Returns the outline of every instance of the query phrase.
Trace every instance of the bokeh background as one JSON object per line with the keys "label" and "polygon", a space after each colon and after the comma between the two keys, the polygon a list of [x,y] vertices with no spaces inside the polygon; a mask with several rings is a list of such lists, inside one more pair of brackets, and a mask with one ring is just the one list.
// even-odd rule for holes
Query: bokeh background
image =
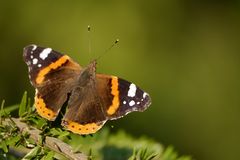
{"label": "bokeh background", "polygon": [[[182,154],[190,154],[196,159],[216,160],[225,159],[240,159],[239,153],[240,135],[240,84],[239,80],[240,58],[240,1],[236,0],[220,1],[194,0],[155,0],[141,1],[137,0],[127,1],[114,1],[106,0],[102,1],[46,0],[5,1],[0,0],[0,99],[6,99],[6,106],[19,103],[25,89],[34,97],[34,91],[29,82],[27,72],[27,68],[22,59],[22,50],[24,46],[34,43],[39,45],[53,48],[69,55],[84,66],[92,59],[102,55],[107,48],[119,37],[120,43],[110,50],[108,54],[102,57],[98,62],[98,72],[117,75],[121,77],[134,82],[151,94],[153,103],[151,107],[144,113],[133,113],[120,120],[108,123],[114,126],[113,130],[123,129],[135,136],[146,135],[153,138],[166,146],[173,145]],[[87,32],[87,25],[91,25],[91,34]],[[90,36],[91,42],[91,54],[88,50]]]}

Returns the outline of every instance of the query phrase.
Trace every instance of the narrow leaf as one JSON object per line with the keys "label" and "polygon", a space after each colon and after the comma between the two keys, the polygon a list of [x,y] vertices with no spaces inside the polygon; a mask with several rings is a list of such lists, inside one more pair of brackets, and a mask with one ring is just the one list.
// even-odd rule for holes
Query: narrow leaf
{"label": "narrow leaf", "polygon": [[1,104],[0,113],[0,126],[2,123],[2,117],[3,109],[5,102],[5,100],[3,100]]}
{"label": "narrow leaf", "polygon": [[36,158],[39,154],[41,151],[41,147],[37,146],[31,150],[28,154],[24,156],[22,160],[29,160],[36,159]]}
{"label": "narrow leaf", "polygon": [[4,107],[3,114],[4,115],[5,114],[9,114],[9,113],[14,111],[18,109],[19,107],[19,105],[15,104],[17,105],[15,105]]}
{"label": "narrow leaf", "polygon": [[31,98],[29,96],[28,99],[26,110],[29,115],[31,112]]}
{"label": "narrow leaf", "polygon": [[0,149],[1,147],[6,154],[8,152],[8,148],[6,142],[4,141],[3,140],[0,144],[0,146],[1,144]]}
{"label": "narrow leaf", "polygon": [[25,116],[24,115],[27,111],[26,107],[27,109],[27,92],[25,91],[22,98],[21,102],[19,106],[19,116],[21,117]]}

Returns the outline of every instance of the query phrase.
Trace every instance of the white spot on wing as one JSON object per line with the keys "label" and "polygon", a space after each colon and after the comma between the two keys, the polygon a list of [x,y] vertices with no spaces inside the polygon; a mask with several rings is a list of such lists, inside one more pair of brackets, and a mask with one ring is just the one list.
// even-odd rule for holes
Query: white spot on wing
{"label": "white spot on wing", "polygon": [[140,103],[141,102],[137,102],[138,106]]}
{"label": "white spot on wing", "polygon": [[32,63],[35,64],[37,64],[38,60],[39,59],[34,58]]}
{"label": "white spot on wing", "polygon": [[146,98],[147,94],[148,95],[145,91],[143,94],[143,98]]}
{"label": "white spot on wing", "polygon": [[38,64],[39,69],[42,65],[40,64]]}
{"label": "white spot on wing", "polygon": [[123,104],[126,104],[126,101],[123,101]]}
{"label": "white spot on wing", "polygon": [[134,97],[136,93],[137,87],[136,89],[136,85],[132,83],[129,87],[128,94],[129,97]]}
{"label": "white spot on wing", "polygon": [[31,55],[30,58],[33,59],[33,55]]}
{"label": "white spot on wing", "polygon": [[38,47],[35,45],[31,45],[33,46],[32,51],[33,51]]}
{"label": "white spot on wing", "polygon": [[131,100],[129,103],[129,106],[131,106],[135,105],[135,101]]}
{"label": "white spot on wing", "polygon": [[39,57],[43,60],[45,60],[51,52],[53,50],[51,48],[47,48],[45,49],[40,53]]}

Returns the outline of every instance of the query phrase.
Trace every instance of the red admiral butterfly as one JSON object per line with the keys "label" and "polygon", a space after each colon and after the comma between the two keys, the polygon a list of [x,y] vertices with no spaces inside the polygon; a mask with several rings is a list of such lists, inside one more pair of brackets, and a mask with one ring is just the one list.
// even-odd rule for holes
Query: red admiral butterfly
{"label": "red admiral butterfly", "polygon": [[96,60],[92,61],[89,65],[83,68],[79,64],[75,62],[68,56],[60,53],[49,48],[45,48],[34,45],[30,45],[26,47],[25,46],[23,56],[28,67],[30,82],[36,88],[35,101],[35,106],[39,115],[51,121],[55,120],[61,108],[66,101],[68,101],[67,109],[62,121],[62,125],[67,129],[75,133],[82,134],[89,134],[94,133],[102,127],[106,121],[120,118],[129,113],[135,111],[144,111],[152,103],[149,95],[134,84],[117,77],[103,74],[96,74]]}

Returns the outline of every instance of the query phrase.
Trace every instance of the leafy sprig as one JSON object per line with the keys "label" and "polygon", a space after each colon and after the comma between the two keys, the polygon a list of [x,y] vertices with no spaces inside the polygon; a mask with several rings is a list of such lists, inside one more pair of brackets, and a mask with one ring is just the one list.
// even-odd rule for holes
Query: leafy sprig
{"label": "leafy sprig", "polygon": [[[142,160],[191,160],[191,156],[178,156],[177,152],[170,146],[165,149],[161,144],[147,137],[134,138],[122,130],[115,133],[110,133],[109,129],[106,127],[100,131],[93,135],[87,136],[82,136],[71,133],[65,130],[59,125],[51,125],[55,122],[49,122],[36,114],[31,103],[31,99],[27,96],[27,92],[24,93],[20,104],[8,107],[4,107],[4,101],[2,102],[0,112],[0,159],[6,159],[10,157],[13,158],[10,154],[20,155],[24,160],[41,159],[45,160],[60,159],[102,159],[106,160],[117,159]],[[11,118],[11,112],[18,109],[19,118]],[[22,154],[15,154],[20,153]]]}

